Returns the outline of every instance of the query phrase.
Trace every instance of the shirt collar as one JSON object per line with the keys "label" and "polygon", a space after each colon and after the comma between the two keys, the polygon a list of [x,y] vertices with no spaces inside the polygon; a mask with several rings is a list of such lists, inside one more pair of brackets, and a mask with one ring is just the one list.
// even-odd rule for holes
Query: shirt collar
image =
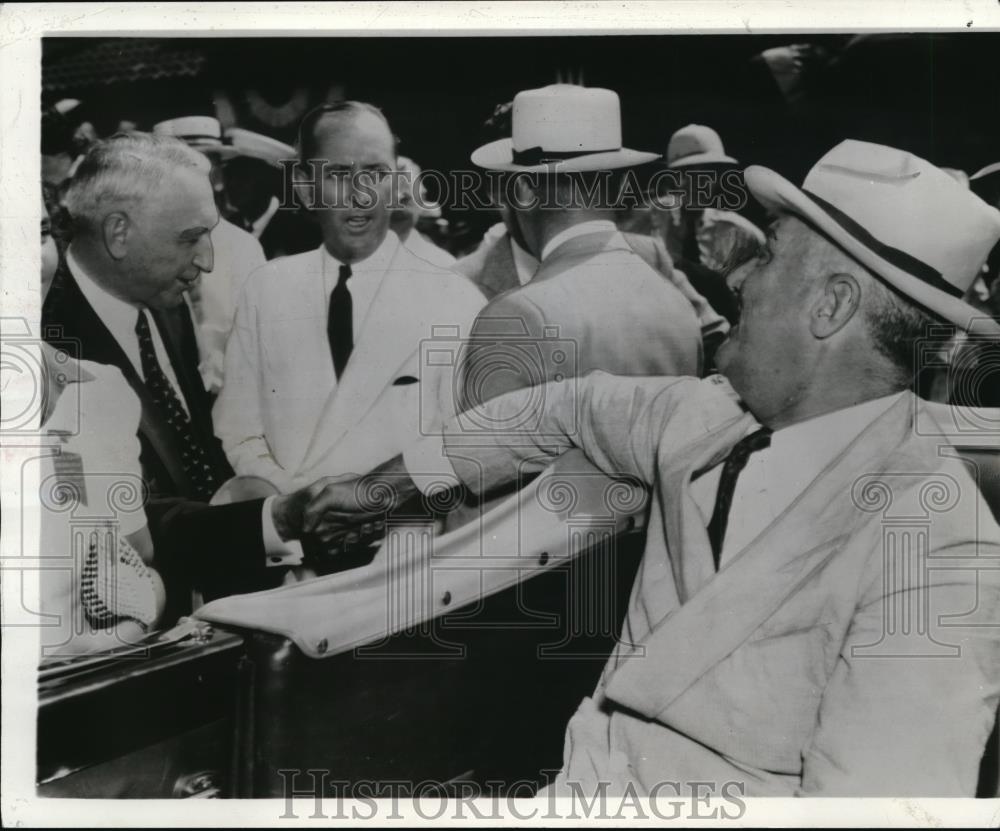
{"label": "shirt collar", "polygon": [[543,261],[559,246],[573,238],[589,234],[603,232],[614,232],[618,230],[611,220],[589,220],[571,226],[561,231],[551,238],[543,248],[541,257]]}
{"label": "shirt collar", "polygon": [[528,252],[511,236],[509,236],[512,254],[518,278],[521,285],[525,285],[532,279],[538,268],[539,262],[532,254]]}
{"label": "shirt collar", "polygon": [[790,425],[773,433],[770,446],[775,459],[780,459],[797,481],[810,481],[860,434],[864,429],[881,415],[905,393],[901,392],[863,402]]}
{"label": "shirt collar", "polygon": [[279,208],[280,204],[277,196],[272,196],[267,209],[261,216],[251,223],[251,232],[258,240]]}
{"label": "shirt collar", "polygon": [[70,248],[66,257],[67,265],[85,298],[91,305],[98,316],[113,333],[134,331],[139,312],[142,307],[125,301],[115,296],[99,285],[78,262]]}
{"label": "shirt collar", "polygon": [[[387,270],[400,244],[399,238],[394,232],[390,230],[380,245],[368,258],[350,264],[352,278],[357,275],[372,272],[383,272]],[[327,272],[336,275],[342,263],[333,256],[323,244],[321,249],[324,265]]]}

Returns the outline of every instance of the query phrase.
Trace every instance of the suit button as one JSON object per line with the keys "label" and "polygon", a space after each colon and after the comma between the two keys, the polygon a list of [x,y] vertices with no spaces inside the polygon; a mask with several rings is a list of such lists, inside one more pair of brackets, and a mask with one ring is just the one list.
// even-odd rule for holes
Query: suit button
{"label": "suit button", "polygon": [[542,552],[539,557],[539,565],[543,566],[546,565],[549,560],[549,556],[548,552]]}
{"label": "suit button", "polygon": [[270,559],[272,563],[273,563],[277,564],[282,562],[282,557],[278,556],[272,556]]}
{"label": "suit button", "polygon": [[449,605],[451,601],[452,597],[450,591],[446,591],[442,597],[442,605]]}

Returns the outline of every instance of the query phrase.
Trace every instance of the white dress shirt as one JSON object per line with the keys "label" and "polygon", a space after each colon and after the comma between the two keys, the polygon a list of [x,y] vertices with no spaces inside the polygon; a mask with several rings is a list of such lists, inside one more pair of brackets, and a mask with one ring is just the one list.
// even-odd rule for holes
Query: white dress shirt
{"label": "white dress shirt", "polygon": [[158,362],[186,412],[191,414],[156,323],[143,306],[130,303],[116,297],[100,286],[91,278],[74,257],[71,249],[67,254],[67,264],[78,284],[82,293],[127,356],[140,378],[146,380],[142,367],[138,339],[135,330],[139,313],[143,312],[146,316]]}
{"label": "white dress shirt", "polygon": [[[397,234],[390,232],[376,250],[364,260],[350,264],[351,274],[346,283],[352,299],[353,341],[357,344],[373,300],[390,265],[397,248],[401,244]],[[321,251],[324,283],[324,295],[322,299],[322,309],[328,309],[331,295],[338,282],[341,263],[324,246]],[[336,388],[336,379],[331,368],[332,388]]]}
{"label": "white dress shirt", "polygon": [[[902,392],[821,415],[774,431],[769,447],[751,453],[746,466],[739,475],[735,487],[720,559],[720,568],[727,558],[747,545],[800,495],[812,480],[872,422],[898,400]],[[711,519],[723,467],[724,460],[691,483],[691,494],[707,525]],[[760,426],[754,426],[747,434],[756,431]]]}
{"label": "white dress shirt", "polygon": [[541,257],[543,261],[557,248],[569,240],[577,237],[594,233],[606,232],[617,233],[617,228],[611,220],[589,220],[571,226],[559,232],[548,241],[543,248]]}

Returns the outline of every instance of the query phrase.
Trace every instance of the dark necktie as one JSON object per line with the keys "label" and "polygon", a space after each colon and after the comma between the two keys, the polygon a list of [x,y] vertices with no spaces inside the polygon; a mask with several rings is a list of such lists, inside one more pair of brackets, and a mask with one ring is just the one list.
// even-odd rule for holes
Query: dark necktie
{"label": "dark necktie", "polygon": [[719,569],[721,553],[725,537],[729,514],[735,488],[739,475],[745,467],[752,453],[766,448],[770,445],[772,430],[764,427],[744,437],[733,447],[725,461],[720,479],[713,513],[708,526],[709,539],[712,547],[715,569]]}
{"label": "dark necktie", "polygon": [[345,368],[353,348],[353,319],[352,296],[346,284],[352,273],[349,265],[340,265],[338,282],[330,297],[327,330],[336,376],[339,380]]}
{"label": "dark necktie", "polygon": [[157,358],[146,314],[140,310],[135,329],[138,340],[141,364],[146,386],[159,412],[173,431],[180,447],[182,467],[192,485],[195,498],[208,501],[217,489],[219,484],[205,448],[196,435],[190,420],[174,388],[163,371]]}

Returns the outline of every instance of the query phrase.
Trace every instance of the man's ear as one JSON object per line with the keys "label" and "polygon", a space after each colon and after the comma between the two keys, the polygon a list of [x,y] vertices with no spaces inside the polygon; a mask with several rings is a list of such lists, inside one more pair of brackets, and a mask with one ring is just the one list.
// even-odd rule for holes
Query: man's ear
{"label": "man's ear", "polygon": [[299,204],[309,211],[315,210],[317,203],[321,200],[319,191],[323,174],[321,169],[317,172],[317,167],[311,163],[299,162],[292,167],[291,174],[292,187]]}
{"label": "man's ear", "polygon": [[128,241],[130,235],[131,225],[129,218],[124,212],[114,212],[105,217],[102,224],[102,236],[105,248],[113,260],[121,260],[127,255]]}
{"label": "man's ear", "polygon": [[513,181],[513,190],[514,200],[510,207],[516,210],[525,210],[534,206],[538,199],[537,191],[533,184],[531,177],[523,174],[515,174]]}
{"label": "man's ear", "polygon": [[836,333],[848,323],[860,307],[861,287],[858,279],[849,273],[837,272],[827,278],[821,295],[811,309],[810,328],[812,334],[819,339],[824,339]]}

